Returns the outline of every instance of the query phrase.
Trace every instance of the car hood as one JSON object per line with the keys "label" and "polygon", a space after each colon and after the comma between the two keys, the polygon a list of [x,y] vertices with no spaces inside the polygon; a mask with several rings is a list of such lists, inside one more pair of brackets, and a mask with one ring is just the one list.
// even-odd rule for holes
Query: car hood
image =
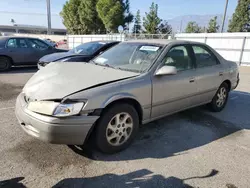
{"label": "car hood", "polygon": [[62,52],[58,53],[55,53],[43,56],[39,61],[42,62],[51,62],[66,58],[74,56],[77,56],[77,54],[75,54],[68,52]]}
{"label": "car hood", "polygon": [[97,86],[97,85],[109,83],[115,81],[132,77],[139,75],[139,73],[135,73],[126,71],[119,70],[107,67],[100,66],[93,64],[78,62],[67,63],[67,62],[56,62],[48,65],[44,68],[40,70],[36,73],[31,78],[26,84],[23,90],[26,96],[27,96],[34,100],[40,100],[61,99],[73,93],[93,87]]}

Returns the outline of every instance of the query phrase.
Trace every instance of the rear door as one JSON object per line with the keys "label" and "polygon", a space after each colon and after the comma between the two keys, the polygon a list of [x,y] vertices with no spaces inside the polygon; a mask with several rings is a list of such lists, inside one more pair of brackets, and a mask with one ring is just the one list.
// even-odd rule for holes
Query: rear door
{"label": "rear door", "polygon": [[52,47],[41,40],[39,39],[34,39],[30,38],[32,39],[27,39],[27,40],[32,52],[32,56],[29,58],[31,58],[33,63],[37,63],[40,58],[46,55],[50,54],[54,52],[53,47]]}
{"label": "rear door", "polygon": [[195,73],[196,78],[198,93],[197,97],[196,97],[194,102],[198,104],[208,102],[210,102],[215,94],[220,85],[221,85],[223,77],[223,67],[220,63],[216,56],[213,53],[207,46],[200,44],[194,44],[196,45],[191,45],[192,47],[193,52],[196,66],[196,75]]}
{"label": "rear door", "polygon": [[28,45],[26,40],[23,38],[11,38],[7,41],[6,46],[8,54],[13,60],[15,64],[19,65],[30,64],[32,61],[32,59],[30,58],[32,54],[32,52]]}

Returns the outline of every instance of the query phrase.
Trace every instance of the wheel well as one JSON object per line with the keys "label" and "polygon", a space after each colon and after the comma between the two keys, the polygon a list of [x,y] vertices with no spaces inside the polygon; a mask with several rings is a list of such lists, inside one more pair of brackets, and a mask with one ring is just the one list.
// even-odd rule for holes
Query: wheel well
{"label": "wheel well", "polygon": [[142,108],[139,102],[134,99],[128,98],[122,98],[124,99],[120,99],[112,102],[105,107],[103,111],[104,111],[114,105],[121,103],[129,104],[134,107],[138,114],[139,118],[140,125],[142,123],[143,113]]}
{"label": "wheel well", "polygon": [[228,80],[226,80],[222,83],[226,83],[228,85],[228,89],[231,90],[231,82]]}
{"label": "wheel well", "polygon": [[[110,108],[114,105],[123,103],[129,104],[133,106],[137,112],[139,117],[139,121],[140,125],[142,122],[143,112],[141,106],[138,101],[134,100],[136,99],[126,98],[122,98],[124,99],[120,99],[112,102],[105,107],[102,111],[100,115],[101,116],[104,112],[106,110],[109,108]],[[95,133],[95,130],[97,126],[96,127],[96,123],[95,123],[90,130],[87,135],[84,143],[83,144],[84,147],[88,147],[89,141],[94,138],[92,133]]]}
{"label": "wheel well", "polygon": [[12,65],[13,63],[13,59],[11,57],[4,55],[0,55],[0,57],[4,57],[8,58],[11,62]]}

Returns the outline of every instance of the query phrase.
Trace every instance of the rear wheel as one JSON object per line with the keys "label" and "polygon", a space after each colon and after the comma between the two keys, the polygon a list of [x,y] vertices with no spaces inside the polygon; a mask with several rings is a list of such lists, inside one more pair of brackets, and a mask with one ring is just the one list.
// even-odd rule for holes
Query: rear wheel
{"label": "rear wheel", "polygon": [[223,110],[227,103],[228,99],[229,92],[229,88],[227,84],[226,83],[222,83],[222,84],[219,88],[212,100],[212,101],[209,105],[209,106],[211,110],[211,111],[215,112],[219,112]]}
{"label": "rear wheel", "polygon": [[97,126],[95,140],[96,138],[96,144],[99,150],[105,153],[115,153],[125,149],[129,146],[135,137],[139,127],[139,117],[137,112],[134,108],[133,106],[126,104],[117,104],[108,109],[103,114],[98,121]]}
{"label": "rear wheel", "polygon": [[10,59],[6,57],[2,56],[0,56],[0,71],[7,71],[11,68],[12,64]]}

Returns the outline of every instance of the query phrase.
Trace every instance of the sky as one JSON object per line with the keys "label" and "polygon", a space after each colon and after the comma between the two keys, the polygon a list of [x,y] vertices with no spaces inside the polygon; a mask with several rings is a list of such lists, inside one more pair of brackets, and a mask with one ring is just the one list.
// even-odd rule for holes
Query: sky
{"label": "sky", "polygon": [[[171,19],[175,17],[186,15],[206,15],[223,14],[226,0],[130,0],[131,7],[131,11],[134,15],[139,8],[143,17],[146,11],[147,12],[152,2],[158,3],[159,8],[159,15],[161,19],[166,20]],[[13,19],[15,20],[17,24],[36,25],[47,26],[46,7],[46,0],[0,0],[0,25],[11,25],[10,20]],[[59,14],[66,0],[51,0],[52,24],[52,28],[64,28]],[[228,16],[232,15],[236,7],[238,0],[229,0],[228,9]]]}

